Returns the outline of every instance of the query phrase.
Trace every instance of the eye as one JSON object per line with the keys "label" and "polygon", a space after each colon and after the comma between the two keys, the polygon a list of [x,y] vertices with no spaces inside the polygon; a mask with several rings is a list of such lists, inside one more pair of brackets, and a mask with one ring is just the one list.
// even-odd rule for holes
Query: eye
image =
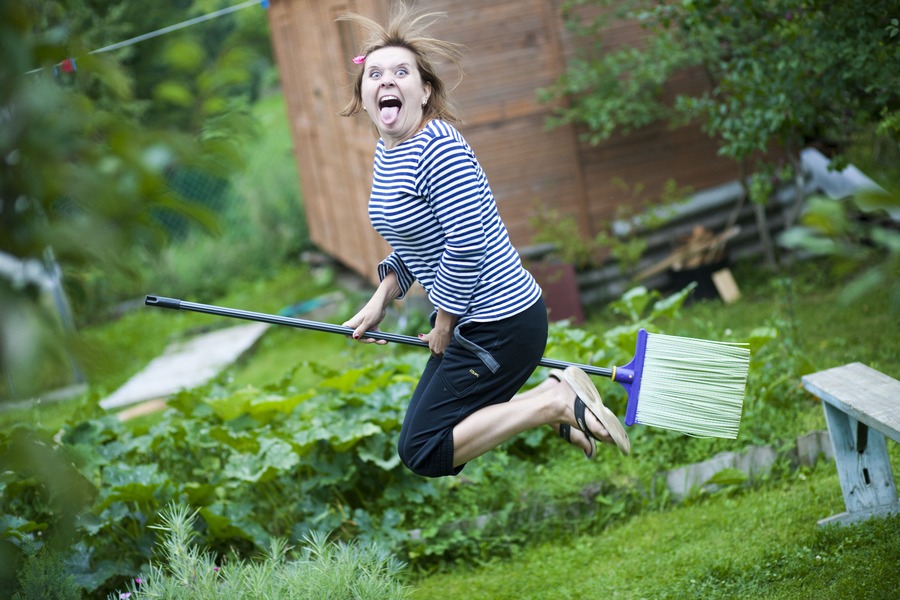
{"label": "eye", "polygon": [[374,69],[369,72],[369,77],[373,79],[377,79],[381,77],[381,73],[378,69]]}
{"label": "eye", "polygon": [[401,67],[397,69],[396,74],[399,76],[404,76],[408,74],[408,70],[405,67]]}

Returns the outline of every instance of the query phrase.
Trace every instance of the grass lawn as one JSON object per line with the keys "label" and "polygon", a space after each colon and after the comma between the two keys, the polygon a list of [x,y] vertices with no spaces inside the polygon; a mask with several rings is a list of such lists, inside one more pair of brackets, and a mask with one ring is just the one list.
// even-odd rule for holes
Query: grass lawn
{"label": "grass lawn", "polygon": [[[72,417],[99,414],[98,402],[111,393],[163,352],[169,343],[203,331],[240,324],[246,322],[185,311],[176,311],[140,306],[119,319],[84,329],[78,333],[73,342],[74,351],[91,387],[85,396],[61,402],[37,402],[31,405],[0,411],[0,428],[22,422],[40,424],[53,430]],[[252,359],[237,365],[234,370],[239,384],[261,386],[278,380],[299,362],[331,353],[337,354],[347,342],[339,337],[281,328],[272,328],[264,337]],[[245,285],[216,301],[218,305],[260,312],[276,313],[284,306],[312,298],[335,290],[331,281],[318,285],[311,283],[310,271],[301,265],[285,266],[272,278]]]}
{"label": "grass lawn", "polygon": [[[563,533],[559,542],[523,549],[517,557],[472,569],[467,567],[415,581],[415,598],[431,599],[477,598],[481,600],[612,598],[834,598],[896,598],[900,585],[900,515],[849,527],[818,528],[816,520],[844,510],[835,467],[829,462],[820,462],[815,469],[798,472],[792,479],[733,494],[724,493],[670,510],[645,514],[606,529],[573,537]],[[895,470],[900,457],[894,452]]]}
{"label": "grass lawn", "polygon": [[[674,335],[708,337],[710,331],[732,332],[736,339],[746,339],[756,327],[773,327],[808,359],[810,368],[820,370],[860,360],[895,378],[900,379],[900,327],[897,306],[892,309],[889,294],[874,294],[851,306],[838,302],[840,287],[824,266],[807,262],[784,266],[780,275],[775,275],[755,264],[743,262],[732,268],[743,295],[738,302],[727,306],[717,300],[696,302],[684,309],[680,319],[667,324],[664,332]],[[613,319],[604,311],[591,318],[588,327],[602,327]]]}

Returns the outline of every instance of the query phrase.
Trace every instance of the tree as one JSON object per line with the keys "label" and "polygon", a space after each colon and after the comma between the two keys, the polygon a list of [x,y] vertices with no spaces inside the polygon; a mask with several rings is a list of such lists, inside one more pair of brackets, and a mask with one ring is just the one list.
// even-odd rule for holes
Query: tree
{"label": "tree", "polygon": [[[241,121],[225,119],[227,104],[210,113],[198,132],[177,132],[142,125],[128,108],[134,98],[132,79],[111,54],[91,54],[58,3],[25,4],[8,0],[0,0],[0,45],[5,59],[0,67],[0,161],[0,255],[11,265],[45,260],[51,252],[69,276],[90,269],[107,274],[126,266],[124,258],[137,249],[153,252],[160,249],[168,237],[161,217],[174,213],[213,230],[216,226],[215,213],[179,195],[169,183],[172,174],[187,168],[224,178],[239,165],[242,136],[234,134]],[[52,310],[46,310],[38,281],[13,266],[0,276],[0,365],[8,380],[28,387],[40,382],[35,369],[37,356],[57,354],[64,338]]]}
{"label": "tree", "polygon": [[[748,0],[724,3],[713,0],[687,0],[663,3],[647,1],[573,0],[564,4],[564,18],[584,45],[557,83],[543,94],[545,99],[564,97],[569,101],[559,107],[553,122],[583,125],[588,140],[596,144],[617,132],[626,133],[660,119],[674,125],[696,122],[719,143],[719,153],[739,162],[746,194],[754,203],[761,232],[767,232],[763,207],[772,191],[771,179],[779,170],[773,150],[784,151],[796,183],[798,203],[788,215],[788,225],[798,217],[803,184],[798,152],[807,144],[829,149],[840,164],[841,156],[859,135],[880,125],[879,131],[896,141],[900,133],[900,45],[896,1],[838,2],[826,0]],[[635,19],[648,32],[640,47],[605,48],[603,32],[612,19]],[[700,69],[709,85],[697,94],[680,93],[667,103],[663,92],[672,76],[687,69]],[[768,240],[770,265],[776,260]]]}
{"label": "tree", "polygon": [[[265,10],[258,6],[232,12],[217,18],[204,19],[234,5],[230,0],[182,0],[172,3],[137,3],[124,0],[60,0],[52,3],[32,2],[36,31],[48,31],[55,28],[76,32],[85,50],[110,52],[133,80],[132,99],[128,109],[143,122],[194,130],[201,128],[211,112],[221,112],[224,106],[259,97],[266,71],[273,64]],[[194,22],[189,26],[172,29],[163,34],[146,36],[186,22]],[[135,38],[140,41],[119,45]]]}

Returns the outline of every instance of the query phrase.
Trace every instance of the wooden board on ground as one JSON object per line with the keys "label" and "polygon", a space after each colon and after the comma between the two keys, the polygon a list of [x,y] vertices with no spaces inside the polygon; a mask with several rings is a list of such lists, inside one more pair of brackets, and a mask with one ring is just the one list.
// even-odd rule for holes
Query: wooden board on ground
{"label": "wooden board on ground", "polygon": [[189,389],[204,384],[249,350],[270,326],[264,323],[251,323],[218,330],[171,344],[162,355],[155,359],[111,395],[100,402],[101,407],[108,410],[129,406],[149,400],[164,398],[183,389]]}
{"label": "wooden board on ground", "polygon": [[716,289],[719,295],[725,304],[731,304],[740,299],[741,294],[736,282],[730,269],[726,268],[714,272],[711,276]]}

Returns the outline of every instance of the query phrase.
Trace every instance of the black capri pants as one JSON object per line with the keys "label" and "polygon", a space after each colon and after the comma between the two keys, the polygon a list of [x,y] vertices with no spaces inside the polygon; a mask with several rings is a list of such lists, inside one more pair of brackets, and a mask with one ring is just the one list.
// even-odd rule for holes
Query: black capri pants
{"label": "black capri pants", "polygon": [[546,346],[548,330],[547,310],[542,298],[518,315],[494,322],[470,322],[457,327],[444,355],[431,357],[412,396],[400,434],[398,452],[402,462],[412,471],[427,478],[459,474],[465,465],[453,466],[453,428],[471,414],[487,406],[508,401],[518,392],[538,365]]}

